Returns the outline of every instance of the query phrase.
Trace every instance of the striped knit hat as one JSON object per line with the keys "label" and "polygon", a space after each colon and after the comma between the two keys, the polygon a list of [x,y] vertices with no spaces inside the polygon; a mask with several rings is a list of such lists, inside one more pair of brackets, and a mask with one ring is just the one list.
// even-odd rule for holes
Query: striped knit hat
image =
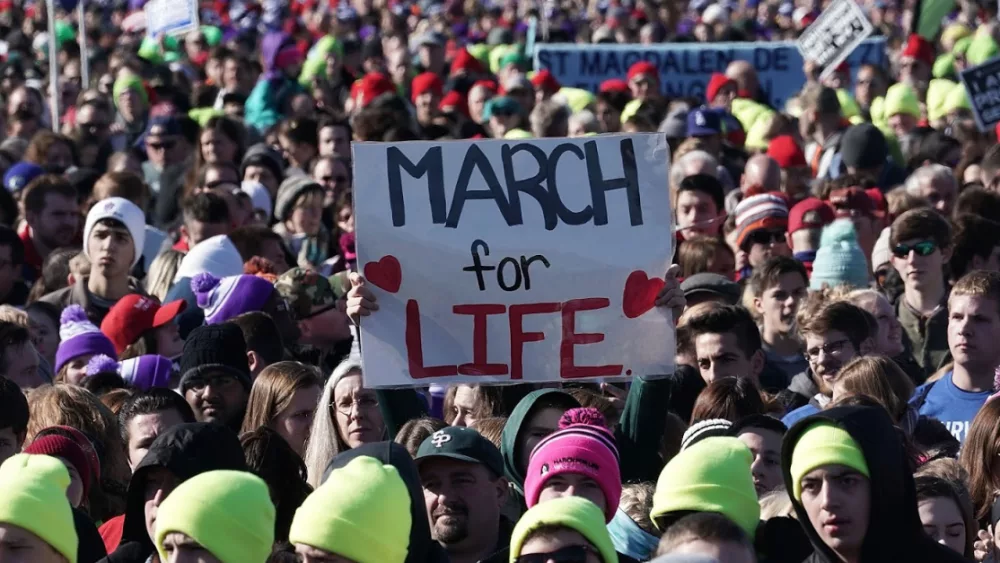
{"label": "striped knit hat", "polygon": [[738,204],[735,211],[736,216],[737,246],[743,248],[745,241],[753,231],[768,229],[786,231],[788,224],[788,205],[783,197],[774,193],[765,193],[747,197]]}
{"label": "striped knit hat", "polygon": [[617,448],[613,437],[608,430],[603,416],[594,408],[575,408],[567,411],[559,421],[560,429],[539,442],[532,452],[524,484],[526,505],[530,508],[537,503],[548,479],[559,474],[574,473],[588,477],[598,484],[604,493],[606,522],[611,522],[618,507],[622,489]]}

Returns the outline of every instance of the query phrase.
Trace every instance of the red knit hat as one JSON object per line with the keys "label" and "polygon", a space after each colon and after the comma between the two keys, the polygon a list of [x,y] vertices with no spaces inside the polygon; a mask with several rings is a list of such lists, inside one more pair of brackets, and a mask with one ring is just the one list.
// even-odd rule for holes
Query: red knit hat
{"label": "red knit hat", "polygon": [[[814,197],[809,197],[796,204],[789,210],[788,227],[787,233],[791,234],[804,229],[819,229],[831,223],[835,218],[833,209],[824,201]],[[807,218],[810,213],[814,214]]]}
{"label": "red knit hat", "polygon": [[454,76],[459,73],[464,72],[471,74],[483,74],[485,70],[481,62],[469,53],[467,49],[461,48],[456,54],[450,66],[450,75]]}
{"label": "red knit hat", "polygon": [[496,94],[498,87],[496,81],[487,79],[479,80],[473,83],[472,88],[478,87],[482,87],[488,89],[494,94]]}
{"label": "red knit hat", "polygon": [[463,115],[468,115],[468,108],[465,96],[464,96],[455,90],[452,90],[443,96],[439,105],[439,109],[444,112],[446,108],[452,108],[456,112]]}
{"label": "red knit hat", "polygon": [[706,88],[706,102],[710,105],[722,88],[729,85],[736,87],[736,82],[730,78],[721,73],[713,73]]}
{"label": "red knit hat", "polygon": [[767,155],[776,161],[781,169],[801,167],[806,167],[807,163],[804,153],[792,136],[788,135],[781,135],[771,140],[768,146]]}
{"label": "red knit hat", "polygon": [[647,61],[638,61],[630,67],[627,73],[627,80],[631,81],[636,77],[640,75],[647,75],[654,78],[658,78],[658,71],[654,63]]}
{"label": "red knit hat", "polygon": [[934,47],[925,39],[917,34],[912,34],[908,37],[906,45],[901,54],[902,57],[910,57],[920,61],[929,66],[933,65],[935,57],[934,52]]}
{"label": "red knit hat", "polygon": [[614,78],[603,81],[599,86],[599,92],[603,93],[614,92],[628,92],[629,89],[628,84],[625,80]]}
{"label": "red knit hat", "polygon": [[72,440],[64,436],[56,434],[50,434],[34,440],[23,452],[27,454],[44,455],[65,459],[75,468],[81,479],[83,490],[83,499],[87,498],[91,481],[91,473],[90,466],[82,449]]}
{"label": "red knit hat", "polygon": [[434,73],[430,72],[424,72],[413,78],[411,85],[411,100],[415,103],[418,96],[430,92],[441,98],[443,92],[443,83],[440,77]]}
{"label": "red knit hat", "polygon": [[546,69],[537,72],[531,79],[532,85],[537,89],[541,88],[544,91],[549,94],[554,94],[558,92],[561,87],[559,83],[550,71]]}
{"label": "red knit hat", "polygon": [[375,99],[384,94],[395,92],[395,86],[391,80],[383,74],[379,73],[370,73],[365,75],[354,83],[351,89],[351,96],[359,107],[365,107]]}

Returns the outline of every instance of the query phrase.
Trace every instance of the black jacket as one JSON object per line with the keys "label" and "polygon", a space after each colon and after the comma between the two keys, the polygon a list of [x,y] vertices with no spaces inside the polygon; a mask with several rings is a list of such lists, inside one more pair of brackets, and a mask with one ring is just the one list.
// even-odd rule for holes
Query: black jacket
{"label": "black jacket", "polygon": [[151,445],[149,451],[136,467],[128,487],[126,510],[121,542],[115,551],[102,560],[107,563],[144,563],[155,550],[146,529],[144,512],[146,483],[150,470],[154,468],[166,468],[181,482],[201,473],[221,469],[247,471],[244,453],[236,434],[230,429],[216,423],[186,423],[170,428],[158,436]]}
{"label": "black jacket", "polygon": [[[787,491],[794,490],[790,469],[795,446],[805,430],[817,421],[830,421],[848,432],[858,444],[864,454],[870,473],[871,509],[870,520],[862,549],[861,563],[877,563],[893,561],[912,563],[945,563],[966,561],[961,555],[933,541],[925,534],[918,514],[914,481],[900,435],[883,409],[871,407],[840,407],[830,409],[803,419],[792,427],[785,436],[782,448],[782,467]],[[805,560],[810,563],[837,563],[841,560],[822,540],[811,524],[803,505],[793,497],[792,501],[800,522],[813,546],[814,553]]]}
{"label": "black jacket", "polygon": [[365,456],[372,457],[395,468],[406,485],[411,499],[410,507],[412,520],[408,552],[405,563],[447,563],[449,559],[447,552],[432,538],[421,483],[416,465],[404,447],[391,442],[377,442],[362,445],[337,455],[330,462],[324,473],[324,482],[332,471],[345,466],[355,458]]}

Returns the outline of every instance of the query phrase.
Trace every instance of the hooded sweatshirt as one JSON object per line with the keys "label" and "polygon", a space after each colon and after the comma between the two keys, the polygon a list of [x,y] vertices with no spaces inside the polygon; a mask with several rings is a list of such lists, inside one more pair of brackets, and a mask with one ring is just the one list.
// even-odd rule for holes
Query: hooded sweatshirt
{"label": "hooded sweatshirt", "polygon": [[[791,463],[796,445],[805,430],[817,422],[824,421],[831,422],[846,431],[858,445],[864,456],[869,469],[871,487],[870,520],[862,548],[861,563],[872,563],[888,561],[904,561],[908,563],[944,563],[966,561],[961,555],[931,540],[924,532],[918,513],[914,480],[900,436],[884,409],[869,407],[837,407],[819,413],[802,420],[789,430],[784,439],[782,450],[782,467],[786,490],[794,490],[791,472]],[[814,552],[805,563],[838,563],[842,560],[822,540],[812,525],[802,503],[793,496],[792,500],[797,516],[813,547]]]}
{"label": "hooded sweatshirt", "polygon": [[425,505],[423,490],[416,465],[409,453],[401,445],[390,442],[376,442],[363,445],[337,455],[331,460],[324,473],[324,481],[328,478],[331,472],[344,466],[357,457],[366,456],[374,458],[385,464],[394,466],[407,487],[410,496],[411,526],[408,553],[405,563],[447,563],[449,559],[446,551],[431,536],[430,527]]}
{"label": "hooded sweatshirt", "polygon": [[277,57],[282,48],[292,43],[292,38],[284,33],[273,32],[265,35],[261,43],[261,53],[264,72],[245,102],[245,123],[260,132],[267,130],[282,119],[284,109],[293,96],[304,91],[296,80],[285,75],[283,70],[277,68]]}
{"label": "hooded sweatshirt", "polygon": [[158,436],[151,445],[146,455],[136,467],[128,487],[126,509],[121,542],[118,548],[104,559],[104,563],[144,563],[156,551],[146,529],[144,509],[146,482],[151,469],[159,467],[167,469],[177,478],[178,484],[198,474],[217,469],[247,470],[243,450],[235,433],[226,427],[213,423],[185,423],[173,427]]}
{"label": "hooded sweatshirt", "polygon": [[518,495],[518,499],[524,511],[523,489],[525,480],[524,469],[520,467],[518,461],[520,454],[517,446],[524,431],[525,422],[540,408],[539,403],[547,405],[553,405],[566,410],[580,407],[579,402],[569,394],[557,389],[546,388],[534,391],[525,396],[516,406],[509,417],[503,429],[501,437],[501,452],[504,462],[504,471],[505,475]]}

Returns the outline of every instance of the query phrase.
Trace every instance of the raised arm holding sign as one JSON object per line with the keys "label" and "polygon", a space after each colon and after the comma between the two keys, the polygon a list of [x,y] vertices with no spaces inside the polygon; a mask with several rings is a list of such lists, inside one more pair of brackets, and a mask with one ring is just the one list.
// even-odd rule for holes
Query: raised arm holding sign
{"label": "raised arm holding sign", "polygon": [[354,162],[359,178],[374,170],[355,197],[359,263],[366,282],[357,277],[348,304],[355,315],[378,309],[378,321],[360,325],[367,386],[385,387],[474,380],[478,383],[535,382],[672,373],[675,344],[671,315],[656,303],[677,302],[676,280],[669,275],[669,286],[659,277],[668,267],[673,248],[666,144],[656,134],[591,138],[586,140],[548,139],[513,143],[501,141],[458,141],[442,143],[356,144]]}

